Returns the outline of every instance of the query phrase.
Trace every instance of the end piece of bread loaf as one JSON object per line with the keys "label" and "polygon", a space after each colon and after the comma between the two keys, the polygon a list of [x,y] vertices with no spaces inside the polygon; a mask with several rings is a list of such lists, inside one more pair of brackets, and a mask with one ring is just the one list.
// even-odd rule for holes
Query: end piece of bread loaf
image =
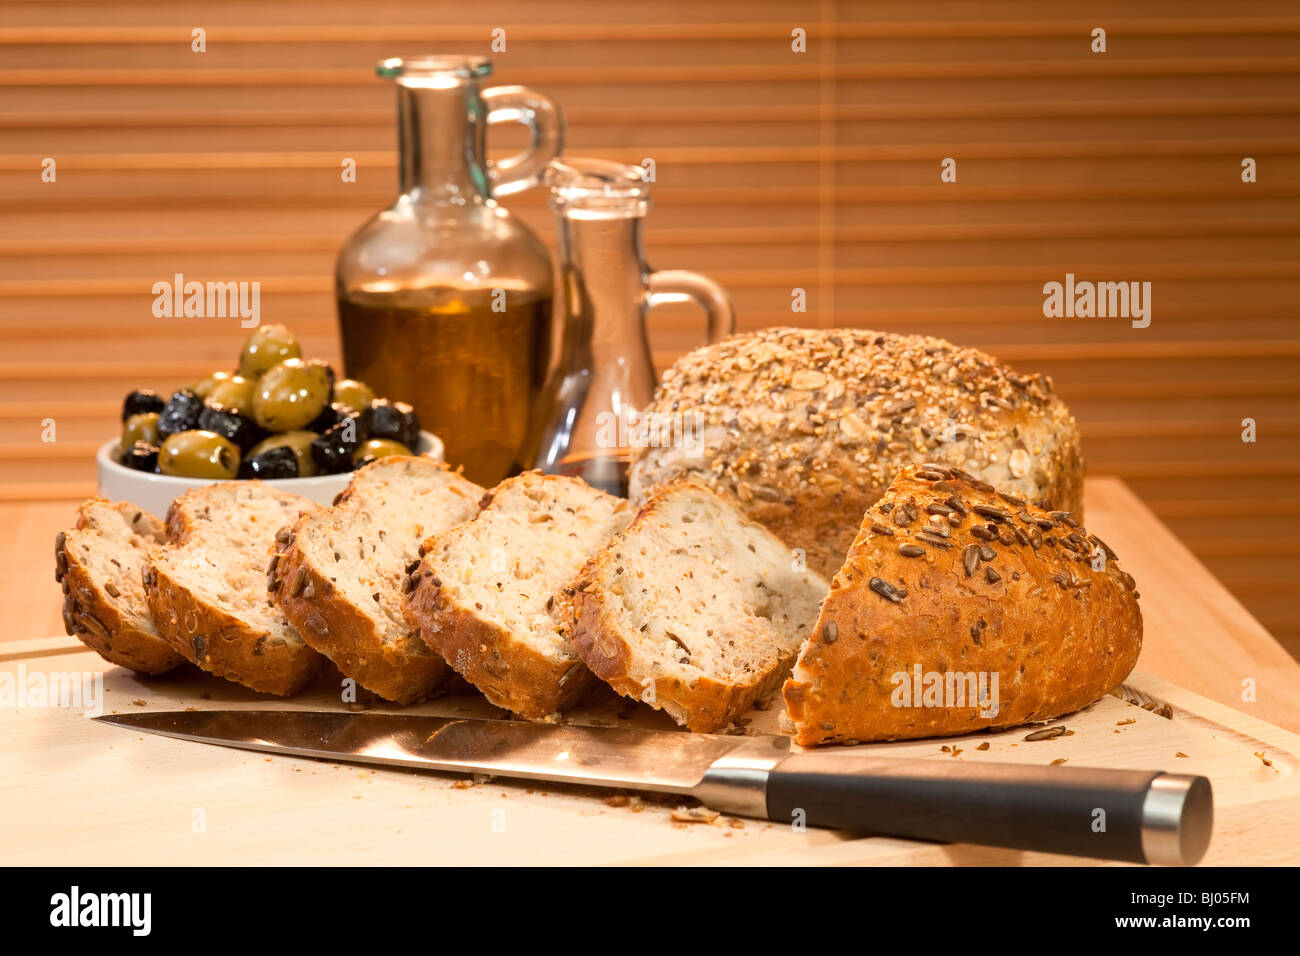
{"label": "end piece of bread loaf", "polygon": [[377,461],[357,471],[332,508],[307,513],[290,528],[281,529],[268,570],[267,586],[278,606],[308,645],[331,659],[342,673],[383,698],[405,704],[425,699],[451,672],[441,655],[427,646],[404,620],[400,605],[422,542],[474,516],[484,489],[426,457],[392,456]]}
{"label": "end piece of bread loaf", "polygon": [[816,626],[783,693],[799,745],[854,742],[958,734],[1051,719],[1081,708],[1123,681],[1135,664],[1141,647],[1142,623],[1134,582],[1105,543],[1085,531],[1068,511],[1045,512],[962,471],[935,464],[903,468],[882,499],[868,511],[843,567],[835,577]]}
{"label": "end piece of bread loaf", "polygon": [[429,646],[439,651],[453,668],[482,691],[491,703],[531,719],[544,719],[577,703],[595,681],[562,631],[559,607],[561,592],[591,555],[629,522],[633,512],[626,501],[593,488],[578,479],[530,472],[503,481],[484,496],[481,510],[473,519],[424,543],[422,561],[413,574],[414,585],[403,604],[407,619]]}
{"label": "end piece of bread loaf", "polygon": [[567,603],[573,642],[589,668],[621,695],[644,700],[695,732],[712,732],[724,727],[783,681],[816,619],[819,603],[827,592],[827,582],[797,558],[777,537],[744,515],[740,508],[694,482],[672,482],[652,496],[629,527],[590,560],[570,590]]}
{"label": "end piece of bread loaf", "polygon": [[1047,376],[1019,374],[987,353],[928,336],[883,333],[859,329],[811,329],[779,327],[738,335],[689,353],[667,370],[641,425],[649,429],[657,414],[681,420],[694,436],[691,442],[636,441],[629,473],[630,499],[640,505],[657,485],[679,477],[693,478],[740,503],[742,509],[793,547],[805,548],[810,566],[829,577],[842,563],[865,510],[881,497],[901,466],[930,460],[961,468],[1015,495],[1081,514],[1083,466],[1077,425]]}
{"label": "end piece of bread loaf", "polygon": [[203,669],[266,694],[288,695],[297,691],[317,672],[322,658],[305,643],[268,596],[266,588],[266,568],[277,530],[318,507],[308,499],[280,491],[253,479],[207,485],[187,492],[172,503],[167,516],[168,545],[152,548],[142,575],[155,624],[174,649]]}
{"label": "end piece of bread loaf", "polygon": [[74,529],[56,535],[56,580],[63,586],[63,620],[68,634],[76,637],[108,661],[151,676],[166,673],[184,660],[165,640],[154,624],[140,575],[150,548],[166,541],[163,522],[132,504],[91,498],[78,507]]}

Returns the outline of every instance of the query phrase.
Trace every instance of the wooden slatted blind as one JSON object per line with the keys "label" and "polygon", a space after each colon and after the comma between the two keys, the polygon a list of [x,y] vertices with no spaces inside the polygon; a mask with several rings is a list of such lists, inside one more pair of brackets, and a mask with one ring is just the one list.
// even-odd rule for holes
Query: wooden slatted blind
{"label": "wooden slatted blind", "polygon": [[[357,223],[392,199],[395,177],[392,89],[372,76],[374,60],[403,52],[486,52],[493,27],[506,30],[507,50],[495,56],[497,82],[529,84],[559,99],[568,114],[568,153],[657,163],[656,204],[647,234],[653,264],[708,272],[731,288],[745,329],[776,323],[843,324],[933,334],[985,348],[1022,369],[1050,372],[1083,426],[1090,471],[1123,476],[1272,631],[1300,654],[1300,616],[1292,596],[1300,570],[1300,333],[1300,13],[1292,2],[1091,2],[767,0],[643,0],[639,3],[268,0],[0,3],[0,500],[69,500],[93,490],[92,449],[112,431],[120,396],[133,385],[168,388],[230,361],[244,331],[223,320],[158,321],[150,312],[152,283],[180,271],[190,278],[261,281],[263,320],[290,323],[313,354],[337,355],[330,276],[335,251]],[[1153,324],[1043,318],[1041,286],[1070,272],[1082,279],[1151,281]],[[652,339],[660,366],[701,340],[699,315],[673,307],[655,313]],[[511,198],[509,206],[549,240],[549,213],[537,191]],[[519,130],[493,128],[493,147],[506,153],[521,143]],[[339,181],[343,156],[359,162],[358,183]],[[791,289],[807,291],[809,312],[791,315]],[[1258,443],[1239,440],[1245,417],[1258,421]],[[957,182],[940,182],[942,158],[957,160]],[[58,421],[58,442],[40,441],[42,419]],[[57,183],[40,181],[42,158],[56,159]],[[1258,182],[1242,183],[1242,158],[1257,161]],[[191,51],[193,28],[206,30],[206,53]],[[1090,50],[1095,27],[1106,29],[1106,53]],[[793,29],[807,31],[807,52],[791,50]]]}

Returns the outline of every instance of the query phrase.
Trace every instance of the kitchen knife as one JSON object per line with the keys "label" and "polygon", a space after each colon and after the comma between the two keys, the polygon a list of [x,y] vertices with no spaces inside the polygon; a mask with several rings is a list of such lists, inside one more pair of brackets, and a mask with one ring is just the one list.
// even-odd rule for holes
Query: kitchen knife
{"label": "kitchen knife", "polygon": [[1161,772],[879,757],[840,752],[791,752],[789,739],[777,736],[748,737],[411,715],[252,710],[159,712],[104,716],[95,720],[137,731],[264,752],[437,771],[485,774],[686,795],[722,812],[784,823],[848,829],[873,834],[995,846],[1141,863],[1194,864],[1204,855],[1210,839],[1213,815],[1211,785],[1206,777]]}

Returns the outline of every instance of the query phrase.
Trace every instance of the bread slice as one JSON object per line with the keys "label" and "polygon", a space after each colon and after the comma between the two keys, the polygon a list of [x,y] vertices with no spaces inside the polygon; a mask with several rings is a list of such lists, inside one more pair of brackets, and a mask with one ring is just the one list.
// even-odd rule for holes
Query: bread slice
{"label": "bread slice", "polygon": [[502,482],[484,496],[482,510],[471,520],[423,543],[423,559],[414,573],[414,586],[403,603],[407,620],[448,663],[500,707],[532,719],[544,719],[577,703],[595,681],[561,631],[558,606],[560,593],[588,558],[628,523],[633,513],[626,501],[593,488],[578,479],[528,472]]}
{"label": "bread slice", "polygon": [[332,660],[342,673],[383,698],[404,704],[424,699],[451,674],[446,662],[417,636],[402,616],[401,604],[421,542],[474,516],[485,490],[430,458],[395,456],[379,460],[357,471],[333,508],[307,513],[290,529],[281,531],[269,569],[268,587],[277,605],[308,644]]}
{"label": "bread slice", "polygon": [[695,732],[718,731],[775,688],[788,673],[804,638],[811,631],[828,584],[763,526],[747,518],[739,507],[695,482],[677,480],[661,488],[647,502],[630,526],[587,563],[566,601],[573,642],[588,667],[618,693],[651,704]]}
{"label": "bread slice", "polygon": [[1134,582],[1109,547],[1065,511],[1044,511],[957,468],[932,464],[902,468],[883,498],[870,508],[783,693],[799,745],[842,743],[958,734],[1051,719],[1081,708],[1123,681],[1136,663],[1142,640],[1142,621]]}
{"label": "bread slice", "polygon": [[323,658],[307,645],[267,595],[265,573],[277,530],[318,507],[310,501],[252,479],[207,485],[187,492],[173,502],[167,516],[168,544],[151,550],[142,575],[155,624],[174,649],[205,670],[264,693],[287,695],[299,690],[316,672]]}
{"label": "bread slice", "polygon": [[55,547],[56,579],[64,588],[63,618],[67,634],[75,636],[108,661],[151,676],[164,673],[179,665],[184,659],[170,647],[154,624],[141,580],[141,571],[150,547],[165,542],[165,527],[158,518],[127,502],[113,502],[100,498],[91,498],[78,507],[74,529],[57,534]]}

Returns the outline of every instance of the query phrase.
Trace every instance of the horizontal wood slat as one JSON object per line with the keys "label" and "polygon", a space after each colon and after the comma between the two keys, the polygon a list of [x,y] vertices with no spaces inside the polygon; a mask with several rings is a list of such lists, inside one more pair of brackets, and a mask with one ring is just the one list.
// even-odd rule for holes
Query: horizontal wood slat
{"label": "horizontal wood slat", "polygon": [[[653,157],[658,164],[673,165],[757,163],[770,164],[889,162],[904,160],[937,161],[941,153],[956,152],[961,159],[998,159],[1013,158],[1050,159],[1068,157],[1109,158],[1211,156],[1240,156],[1241,145],[1212,140],[1070,142],[1048,143],[966,143],[958,151],[935,144],[862,146],[710,147],[679,147],[656,150]],[[119,170],[138,171],[168,169],[195,170],[228,169],[339,169],[339,153],[312,152],[225,152],[191,153],[179,152],[75,154],[59,157],[63,170]],[[1252,155],[1300,155],[1300,138],[1280,138],[1250,143]],[[394,168],[398,161],[391,151],[351,151],[346,154],[364,168]],[[39,171],[43,156],[0,154],[0,171]],[[599,152],[612,159],[636,165],[644,158],[644,152],[607,147]]]}
{"label": "horizontal wood slat", "polygon": [[[1060,278],[1069,272],[1080,276],[1104,274],[1111,265],[1094,263],[1073,265],[924,268],[866,268],[783,270],[714,270],[714,277],[728,286],[792,288],[829,283],[860,286],[923,285],[983,285],[1003,283],[1037,283]],[[1149,264],[1141,268],[1142,280],[1174,279],[1200,282],[1216,279],[1285,279],[1300,276],[1300,261],[1223,263],[1207,262]],[[79,280],[12,279],[0,281],[0,298],[30,297],[57,294],[63,296],[144,295],[161,276],[144,276],[137,278],[102,278]],[[328,276],[264,276],[252,274],[240,278],[261,282],[262,293],[304,293],[328,291],[333,288]]]}
{"label": "horizontal wood slat", "polygon": [[[711,245],[734,246],[814,243],[824,236],[837,243],[1012,241],[1059,239],[1185,239],[1203,237],[1263,237],[1300,235],[1300,221],[1289,219],[1272,220],[1096,222],[1065,223],[943,224],[874,226],[796,227],[757,227],[658,229],[653,236],[654,245]],[[264,234],[256,235],[157,237],[89,237],[34,239],[0,239],[0,257],[95,256],[145,253],[326,251],[334,254],[346,236],[312,234],[296,235]]]}
{"label": "horizontal wood slat", "polygon": [[[673,125],[713,123],[773,123],[839,121],[996,119],[1185,116],[1282,116],[1300,113],[1300,98],[1282,97],[1243,101],[1238,99],[1154,100],[1106,102],[1088,100],[1029,103],[1015,101],[974,103],[839,103],[829,104],[662,108],[649,107],[579,107],[565,111],[566,119],[575,125],[593,125],[628,122]],[[202,111],[158,109],[13,113],[0,115],[0,129],[77,129],[148,127],[192,127],[375,126],[381,135],[390,136],[393,117],[391,108],[323,110],[280,109],[208,110]]]}
{"label": "horizontal wood slat", "polygon": [[[681,23],[575,23],[525,24],[510,27],[511,38],[524,43],[569,43],[580,40],[613,41],[635,39],[710,42],[720,40],[773,38],[787,43],[791,29],[788,22],[692,22],[686,30]],[[377,24],[296,24],[289,26],[216,26],[208,33],[211,43],[294,44],[382,42],[439,44],[482,41],[486,31],[479,25],[400,26]],[[813,37],[833,39],[866,38],[935,38],[1068,37],[1089,36],[1097,20],[1025,18],[966,21],[948,19],[858,23],[852,22],[819,23],[812,31]],[[1126,36],[1243,36],[1300,33],[1300,17],[1276,16],[1241,17],[1124,18],[1121,32]],[[12,27],[0,29],[0,44],[125,44],[190,42],[189,27],[132,25],[88,27]]]}
{"label": "horizontal wood slat", "polygon": [[[773,63],[749,66],[667,66],[641,65],[633,67],[531,67],[512,71],[512,81],[531,86],[578,84],[595,79],[606,85],[677,84],[770,82],[817,83],[831,80],[1033,78],[1283,75],[1300,73],[1300,63],[1290,57],[1215,57],[1139,59],[1081,57],[1077,59],[1030,59],[1018,61],[958,60],[859,63],[819,66],[814,63],[785,65]],[[363,86],[375,82],[370,67],[354,67],[284,68],[271,67],[232,69],[139,68],[37,70],[0,68],[0,87],[263,86]]]}

